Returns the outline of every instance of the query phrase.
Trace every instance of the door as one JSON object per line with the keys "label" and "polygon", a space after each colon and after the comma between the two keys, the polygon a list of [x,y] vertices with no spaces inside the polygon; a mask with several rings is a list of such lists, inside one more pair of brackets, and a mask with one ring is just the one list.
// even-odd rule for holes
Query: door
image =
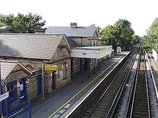
{"label": "door", "polygon": [[42,94],[42,75],[38,75],[37,78],[38,83],[37,81],[38,87],[38,95],[41,94]]}
{"label": "door", "polygon": [[20,84],[20,102],[26,101],[26,80],[25,79],[21,79]]}
{"label": "door", "polygon": [[53,70],[52,75],[52,90],[55,90],[56,88],[55,76],[55,72]]}

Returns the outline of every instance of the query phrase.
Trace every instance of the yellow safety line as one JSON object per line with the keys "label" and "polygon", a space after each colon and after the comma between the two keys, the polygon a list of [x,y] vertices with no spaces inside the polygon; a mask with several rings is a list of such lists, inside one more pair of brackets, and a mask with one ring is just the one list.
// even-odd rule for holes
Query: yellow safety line
{"label": "yellow safety line", "polygon": [[[85,86],[72,97],[66,102],[61,106],[53,113],[49,116],[47,117],[50,118],[53,116],[61,109],[72,100],[86,88],[94,81],[98,78],[98,76],[99,76],[103,73],[109,68],[113,65],[110,66],[105,70],[101,72],[97,77],[94,78],[96,79],[94,79],[89,83]],[[116,62],[115,60],[114,64]]]}

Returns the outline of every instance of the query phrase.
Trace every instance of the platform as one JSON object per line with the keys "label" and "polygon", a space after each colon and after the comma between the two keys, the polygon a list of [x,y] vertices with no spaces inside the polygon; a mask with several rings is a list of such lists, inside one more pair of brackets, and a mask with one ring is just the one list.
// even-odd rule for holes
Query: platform
{"label": "platform", "polygon": [[124,57],[130,52],[121,52],[121,53],[111,59],[102,62],[99,72],[97,69],[96,73],[91,75],[91,77],[88,77],[88,72],[85,71],[85,72],[84,76],[85,80],[82,84],[81,80],[81,76],[82,76],[81,72],[76,73],[72,78],[72,81],[63,87],[57,90],[51,94],[47,95],[45,95],[45,99],[39,98],[35,100],[31,101],[31,106],[32,106],[31,110],[32,114],[32,118],[45,118],[49,117],[52,118],[56,118],[60,117],[60,114],[64,113],[67,109],[71,107],[76,101],[84,95],[84,93],[88,91],[95,83],[94,81],[100,73],[110,65],[121,58],[123,55]]}
{"label": "platform", "polygon": [[[152,56],[153,55],[149,53],[149,57],[150,63],[154,77],[155,83],[155,87],[157,90],[155,91],[158,91],[158,64],[154,59]],[[157,95],[158,96],[158,92]],[[158,99],[158,97],[156,98]]]}

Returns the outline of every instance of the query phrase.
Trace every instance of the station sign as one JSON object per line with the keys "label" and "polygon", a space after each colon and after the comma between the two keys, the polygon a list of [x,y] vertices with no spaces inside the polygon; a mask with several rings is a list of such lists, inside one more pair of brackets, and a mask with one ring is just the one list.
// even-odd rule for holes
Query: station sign
{"label": "station sign", "polygon": [[47,71],[57,71],[58,70],[58,66],[54,65],[47,65],[43,68]]}

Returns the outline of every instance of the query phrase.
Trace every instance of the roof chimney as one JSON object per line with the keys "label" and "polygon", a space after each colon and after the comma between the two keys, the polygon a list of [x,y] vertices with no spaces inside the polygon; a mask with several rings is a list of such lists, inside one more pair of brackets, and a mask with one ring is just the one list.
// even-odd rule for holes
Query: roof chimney
{"label": "roof chimney", "polygon": [[70,27],[73,28],[77,28],[77,23],[70,23]]}

